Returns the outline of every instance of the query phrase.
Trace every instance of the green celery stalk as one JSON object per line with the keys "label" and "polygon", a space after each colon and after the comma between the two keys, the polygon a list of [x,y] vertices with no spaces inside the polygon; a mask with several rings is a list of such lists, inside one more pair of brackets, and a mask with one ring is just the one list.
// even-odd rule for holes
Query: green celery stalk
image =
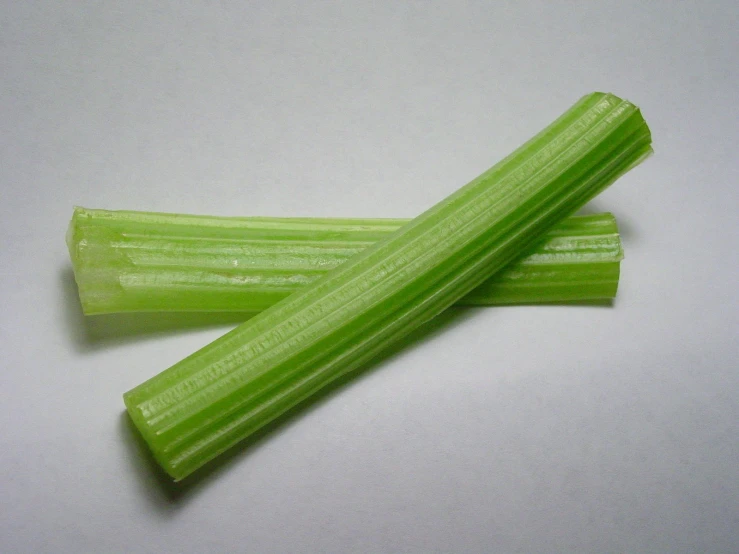
{"label": "green celery stalk", "polygon": [[610,94],[594,93],[583,98],[543,131],[497,165],[410,222],[331,271],[170,368],[126,393],[123,398],[131,417],[162,467],[178,481],[340,377],[359,367],[470,292],[544,237],[547,230],[569,215],[651,152],[651,135],[637,107]]}
{"label": "green celery stalk", "polygon": [[[74,212],[68,232],[68,244],[84,314],[93,314],[138,311],[223,311],[258,312],[283,299],[398,229],[410,220],[369,219],[267,218],[212,217],[125,211],[92,210],[77,207]],[[614,216],[606,213],[569,218],[553,228],[528,256],[488,280],[458,302],[477,305],[604,300],[615,298],[623,252]]]}

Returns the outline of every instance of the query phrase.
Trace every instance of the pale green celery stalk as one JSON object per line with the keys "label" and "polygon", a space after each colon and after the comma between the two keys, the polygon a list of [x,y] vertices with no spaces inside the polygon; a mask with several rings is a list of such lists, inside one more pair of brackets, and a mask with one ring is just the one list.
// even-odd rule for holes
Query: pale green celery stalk
{"label": "pale green celery stalk", "polygon": [[551,125],[497,165],[415,219],[310,284],[235,328],[229,333],[124,395],[128,412],[162,467],[178,481],[348,372],[357,369],[404,336],[453,304],[542,238],[548,229],[569,215],[651,152],[649,131],[637,107],[610,94],[596,93],[584,97]]}
{"label": "pale green celery stalk", "polygon": [[[76,208],[68,231],[68,244],[84,314],[138,311],[225,311],[258,312],[283,299],[398,229],[410,220],[367,219],[230,218]],[[545,240],[523,259],[487,280],[459,303],[484,305],[547,302],[564,302],[612,299],[616,293],[623,252],[614,216],[607,214],[569,217],[547,233]]]}

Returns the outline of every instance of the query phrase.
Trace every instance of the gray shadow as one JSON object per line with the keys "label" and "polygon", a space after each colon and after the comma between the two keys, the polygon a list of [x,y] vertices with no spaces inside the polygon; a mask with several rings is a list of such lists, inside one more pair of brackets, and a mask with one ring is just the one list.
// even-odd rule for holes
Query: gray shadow
{"label": "gray shadow", "polygon": [[254,316],[254,313],[225,312],[148,312],[122,313],[85,316],[82,311],[72,268],[65,268],[61,273],[62,293],[64,297],[63,310],[64,323],[78,352],[90,352],[102,348],[125,344],[133,341],[210,328],[222,328],[226,331]]}
{"label": "gray shadow", "polygon": [[181,481],[175,483],[160,467],[125,411],[121,415],[120,433],[122,440],[130,444],[132,452],[131,461],[135,473],[140,483],[140,489],[147,497],[155,509],[165,515],[169,514],[183,506],[209,483],[234,466],[235,462],[243,462],[249,454],[260,448],[270,439],[286,429],[302,415],[319,408],[353,382],[358,382],[372,372],[379,370],[385,362],[398,356],[404,351],[418,348],[441,333],[470,319],[480,308],[452,307],[396,343],[367,366],[338,379],[307,400],[293,408],[234,447]]}
{"label": "gray shadow", "polygon": [[489,309],[494,308],[498,308],[503,309],[507,308],[527,306],[534,307],[559,306],[595,308],[612,308],[615,304],[615,299],[596,299],[592,300],[579,300],[563,302],[553,301],[531,303],[521,302],[506,304],[498,304],[491,306],[478,306],[481,308],[485,308]]}
{"label": "gray shadow", "polygon": [[163,515],[171,515],[179,505],[177,501],[182,495],[183,490],[163,470],[154,459],[143,438],[135,427],[127,412],[123,411],[119,420],[118,431],[123,442],[130,446],[130,454],[127,458],[129,462],[140,492],[151,504],[156,511]]}

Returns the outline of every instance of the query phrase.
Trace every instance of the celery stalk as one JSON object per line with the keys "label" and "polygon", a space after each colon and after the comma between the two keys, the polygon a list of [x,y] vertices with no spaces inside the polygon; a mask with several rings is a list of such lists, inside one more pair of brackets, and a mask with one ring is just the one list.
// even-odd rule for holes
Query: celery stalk
{"label": "celery stalk", "polygon": [[583,98],[543,131],[497,165],[410,222],[331,271],[180,362],[123,395],[130,416],[163,468],[178,481],[340,377],[358,368],[477,287],[528,248],[533,247],[553,225],[565,218],[651,152],[651,135],[637,107],[610,94],[594,93]]}
{"label": "celery stalk", "polygon": [[[83,209],[76,208],[69,227],[68,244],[84,314],[138,311],[225,311],[258,312],[281,300],[396,230],[410,220],[355,219],[235,218]],[[484,305],[613,299],[617,289],[622,248],[615,220],[610,213],[570,217],[547,233],[546,239],[527,256],[497,275],[490,278],[459,302],[466,304]]]}

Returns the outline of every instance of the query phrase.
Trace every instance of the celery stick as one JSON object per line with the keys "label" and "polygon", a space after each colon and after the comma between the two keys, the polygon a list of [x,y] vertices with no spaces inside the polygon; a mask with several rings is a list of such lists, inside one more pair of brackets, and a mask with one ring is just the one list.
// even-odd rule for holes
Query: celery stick
{"label": "celery stick", "polygon": [[544,237],[545,232],[651,153],[651,135],[637,107],[610,94],[596,93],[584,97],[551,125],[497,165],[415,219],[310,284],[252,318],[224,336],[123,395],[130,416],[164,469],[179,481],[345,373],[357,369],[398,340],[454,303]]}
{"label": "celery stick", "polygon": [[[282,218],[231,218],[98,210],[76,208],[69,228],[68,242],[83,311],[88,314],[136,311],[225,311],[258,312],[281,300],[396,230],[410,220],[306,219]],[[570,217],[548,233],[546,239],[525,258],[484,283],[459,302],[480,305],[613,299],[617,289],[622,249],[615,221],[611,213]]]}

